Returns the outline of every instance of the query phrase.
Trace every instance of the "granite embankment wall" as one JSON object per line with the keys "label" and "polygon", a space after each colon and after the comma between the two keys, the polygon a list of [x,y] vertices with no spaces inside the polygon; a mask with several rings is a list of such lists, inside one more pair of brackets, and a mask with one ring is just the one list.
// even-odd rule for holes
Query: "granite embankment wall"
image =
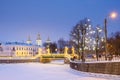
{"label": "granite embankment wall", "polygon": [[120,75],[120,62],[102,62],[96,63],[98,62],[94,63],[89,63],[85,62],[87,63],[82,63],[78,62],[78,63],[73,61],[73,63],[72,60],[70,63],[70,67],[73,69],[80,71],[88,72],[97,73],[110,74],[116,75]]}

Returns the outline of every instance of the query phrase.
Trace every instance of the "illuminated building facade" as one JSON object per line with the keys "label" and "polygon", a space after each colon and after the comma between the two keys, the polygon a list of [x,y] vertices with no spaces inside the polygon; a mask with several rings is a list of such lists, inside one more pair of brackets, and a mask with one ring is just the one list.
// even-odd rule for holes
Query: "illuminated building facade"
{"label": "illuminated building facade", "polygon": [[33,56],[39,53],[39,49],[40,49],[42,45],[40,36],[39,34],[36,40],[36,44],[34,46],[32,43],[30,37],[28,37],[28,39],[26,43],[16,42],[11,42],[1,43],[0,46],[0,56],[13,56],[24,57]]}

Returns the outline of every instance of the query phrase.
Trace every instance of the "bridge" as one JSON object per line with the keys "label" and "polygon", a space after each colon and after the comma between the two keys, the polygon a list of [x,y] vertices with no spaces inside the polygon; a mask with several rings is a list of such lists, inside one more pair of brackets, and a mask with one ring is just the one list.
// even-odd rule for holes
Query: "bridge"
{"label": "bridge", "polygon": [[42,60],[43,59],[54,59],[52,60],[56,59],[60,59],[69,60],[74,56],[77,56],[77,54],[75,54],[74,47],[72,47],[72,54],[68,54],[68,48],[66,47],[65,46],[64,53],[59,53],[53,54],[55,53],[50,53],[50,49],[48,47],[47,51],[48,52],[43,54],[42,52],[41,54],[42,50],[41,48],[39,51],[39,53],[33,56],[25,57],[18,57],[16,56],[12,57],[14,56],[9,57],[11,56],[7,57],[0,57],[0,63],[4,63],[5,61],[5,63],[14,62],[19,62],[17,63],[22,62],[36,62],[37,61],[38,62]]}
{"label": "bridge", "polygon": [[[76,54],[75,55],[74,47],[72,47],[72,54],[68,54],[68,48],[66,47],[65,46],[64,53],[59,53],[53,54],[55,53],[50,53],[50,51],[51,50],[47,49],[47,53],[46,54],[42,54],[40,53],[32,57],[34,59],[35,59],[39,58],[40,60],[45,59],[60,59],[69,60],[75,56],[79,56]],[[41,52],[41,51],[40,50],[40,52]]]}

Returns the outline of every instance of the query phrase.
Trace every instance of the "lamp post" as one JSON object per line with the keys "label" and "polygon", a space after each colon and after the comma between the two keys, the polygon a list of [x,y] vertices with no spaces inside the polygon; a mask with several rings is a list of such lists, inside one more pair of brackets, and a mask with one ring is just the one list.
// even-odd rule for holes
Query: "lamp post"
{"label": "lamp post", "polygon": [[105,18],[104,21],[104,26],[105,38],[105,60],[107,60],[107,18]]}
{"label": "lamp post", "polygon": [[[108,54],[107,45],[107,18],[105,18],[104,21],[104,27],[105,39],[105,60],[107,60],[107,52]],[[111,12],[113,13],[110,13],[109,17],[113,19],[117,17],[117,13],[115,12]]]}

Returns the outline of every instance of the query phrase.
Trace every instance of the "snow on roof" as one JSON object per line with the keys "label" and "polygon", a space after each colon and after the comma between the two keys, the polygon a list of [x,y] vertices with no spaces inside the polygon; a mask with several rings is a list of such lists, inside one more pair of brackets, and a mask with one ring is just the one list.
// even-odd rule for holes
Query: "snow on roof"
{"label": "snow on roof", "polygon": [[6,42],[1,44],[6,45],[16,45],[29,46],[36,46],[32,44],[28,44],[23,42]]}

